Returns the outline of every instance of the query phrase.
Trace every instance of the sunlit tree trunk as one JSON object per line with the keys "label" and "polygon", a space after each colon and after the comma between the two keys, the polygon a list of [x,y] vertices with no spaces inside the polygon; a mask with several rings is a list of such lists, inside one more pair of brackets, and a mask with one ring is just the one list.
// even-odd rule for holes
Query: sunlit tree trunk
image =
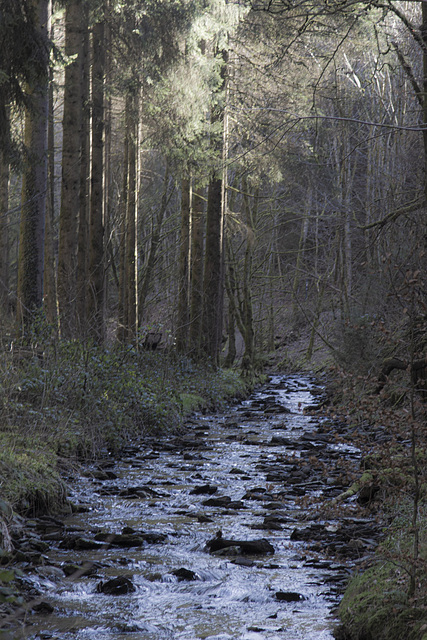
{"label": "sunlit tree trunk", "polygon": [[191,205],[191,182],[188,178],[182,179],[181,190],[181,215],[180,238],[179,264],[178,273],[178,305],[177,316],[176,339],[176,347],[179,353],[186,353],[188,349],[189,323],[189,272],[190,250],[190,227]]}
{"label": "sunlit tree trunk", "polygon": [[86,311],[86,301],[89,261],[88,260],[89,232],[90,176],[90,111],[89,107],[90,93],[90,67],[89,63],[90,49],[88,22],[88,8],[87,3],[83,3],[82,12],[83,31],[82,36],[82,71],[81,80],[82,84],[81,99],[81,139],[80,148],[81,152],[80,161],[79,218],[77,248],[76,308],[76,320],[78,336],[85,337],[87,330]]}
{"label": "sunlit tree trunk", "polygon": [[72,60],[65,67],[62,159],[61,202],[59,225],[58,271],[57,282],[60,331],[62,337],[70,338],[75,334],[76,294],[76,266],[80,184],[80,165],[82,97],[82,54],[83,50],[82,29],[82,0],[69,0],[66,5],[65,14],[65,55]]}
{"label": "sunlit tree trunk", "polygon": [[104,31],[104,20],[93,25],[92,56],[92,137],[91,174],[90,212],[89,235],[89,288],[87,298],[88,320],[90,333],[95,342],[102,343],[104,339],[104,232],[103,209],[103,191],[104,167],[103,160],[104,142],[103,138],[104,130],[104,86],[105,64]]}
{"label": "sunlit tree trunk", "polygon": [[123,151],[123,170],[120,209],[119,246],[119,289],[118,312],[118,330],[117,337],[120,343],[126,341],[128,321],[128,301],[126,271],[126,254],[127,238],[126,240],[128,189],[129,142],[129,117],[131,97],[128,93],[126,98],[125,111],[125,131]]}
{"label": "sunlit tree trunk", "polygon": [[128,137],[128,176],[126,230],[126,278],[127,300],[127,326],[126,324],[128,338],[136,337],[138,317],[137,306],[138,301],[137,286],[137,187],[136,179],[137,159],[137,131],[138,113],[137,94],[133,91],[130,97],[130,109],[128,125],[129,136]]}
{"label": "sunlit tree trunk", "polygon": [[[19,326],[24,327],[32,322],[34,311],[41,309],[43,298],[44,247],[47,177],[47,136],[48,114],[48,50],[47,45],[44,51],[40,50],[40,69],[45,69],[38,78],[33,78],[27,89],[32,101],[32,108],[27,108],[25,116],[25,130],[24,139],[26,150],[25,164],[22,181],[21,216],[19,237],[17,321]],[[36,26],[46,43],[49,31],[50,5],[48,0],[34,0]]]}

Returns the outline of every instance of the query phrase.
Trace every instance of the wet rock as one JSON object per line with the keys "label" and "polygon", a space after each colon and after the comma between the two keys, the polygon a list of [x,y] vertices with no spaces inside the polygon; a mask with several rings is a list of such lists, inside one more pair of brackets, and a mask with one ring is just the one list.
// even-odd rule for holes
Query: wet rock
{"label": "wet rock", "polygon": [[49,603],[45,601],[42,601],[32,606],[32,610],[37,613],[47,615],[53,613],[54,609],[54,607]]}
{"label": "wet rock", "polygon": [[269,445],[282,446],[293,446],[293,443],[289,438],[281,436],[273,436],[270,441]]}
{"label": "wet rock", "polygon": [[217,492],[218,488],[217,486],[208,484],[198,486],[193,489],[190,491],[190,495],[211,495]]}
{"label": "wet rock", "polygon": [[141,534],[145,542],[149,544],[158,544],[164,542],[167,538],[167,534],[164,534],[156,532],[145,532]]}
{"label": "wet rock", "polygon": [[91,576],[96,575],[99,564],[92,562],[86,562],[81,564],[73,563],[66,563],[61,566],[62,570],[67,577],[71,576],[76,579],[83,576]]}
{"label": "wet rock", "polygon": [[240,557],[233,558],[232,563],[237,565],[240,566],[248,567],[252,567],[255,565],[254,561],[248,558],[239,556]]}
{"label": "wet rock", "polygon": [[263,505],[265,509],[272,510],[280,510],[284,508],[285,506],[284,502],[274,501],[270,502],[269,502],[264,505]]}
{"label": "wet rock", "polygon": [[273,404],[269,406],[267,406],[264,410],[264,414],[267,415],[274,415],[287,414],[291,413],[290,409],[282,405],[278,404]]}
{"label": "wet rock", "polygon": [[95,540],[83,537],[70,535],[66,535],[60,543],[59,547],[63,549],[90,550],[102,549],[105,545],[103,543]]}
{"label": "wet rock", "polygon": [[238,510],[245,509],[247,508],[245,504],[241,501],[239,500],[237,501],[232,501],[227,505],[227,509]]}
{"label": "wet rock", "polygon": [[180,568],[172,571],[171,574],[177,577],[179,582],[180,581],[193,581],[197,580],[197,575],[194,571],[184,568]]}
{"label": "wet rock", "polygon": [[131,593],[135,592],[136,589],[132,581],[128,578],[123,576],[119,576],[105,582],[101,581],[96,588],[97,592],[102,593],[109,595],[122,595]]}
{"label": "wet rock", "polygon": [[107,470],[99,468],[91,471],[88,471],[83,474],[84,476],[95,479],[96,480],[102,481],[114,479],[117,479],[118,476],[114,472]]}
{"label": "wet rock", "polygon": [[306,432],[301,436],[300,440],[305,441],[319,443],[329,443],[331,440],[331,436],[328,435],[324,433],[314,432]]}
{"label": "wet rock", "polygon": [[306,597],[301,594],[296,592],[285,591],[278,591],[275,595],[276,599],[280,601],[289,602],[300,602],[307,599],[306,598]]}
{"label": "wet rock", "polygon": [[255,488],[247,491],[242,498],[244,500],[265,501],[264,500],[268,499],[272,499],[272,495],[267,493],[265,488]]}
{"label": "wet rock", "polygon": [[99,533],[95,535],[95,540],[104,542],[106,544],[125,548],[138,547],[142,546],[144,543],[143,537],[138,535],[132,534],[125,534],[103,533]]}
{"label": "wet rock", "polygon": [[231,502],[231,498],[228,496],[222,496],[215,498],[211,498],[204,501],[201,503],[205,506],[221,507],[225,507],[229,505]]}
{"label": "wet rock", "polygon": [[234,540],[228,540],[222,537],[222,535],[217,534],[217,537],[207,542],[206,547],[210,552],[214,552],[231,547],[234,547],[238,549],[241,555],[263,555],[274,554],[275,551],[273,546],[264,538],[250,541]]}
{"label": "wet rock", "polygon": [[41,567],[37,570],[37,574],[44,578],[46,578],[54,582],[58,582],[64,579],[64,574],[63,570],[57,567],[48,565]]}
{"label": "wet rock", "polygon": [[121,534],[101,532],[95,535],[95,540],[100,541],[111,545],[125,548],[138,547],[142,546],[144,542],[152,544],[161,543],[167,539],[167,535],[155,532],[139,532],[137,531],[133,533],[121,533]]}
{"label": "wet rock", "polygon": [[128,487],[119,491],[118,496],[126,498],[142,498],[165,497],[150,487],[144,485],[142,486]]}

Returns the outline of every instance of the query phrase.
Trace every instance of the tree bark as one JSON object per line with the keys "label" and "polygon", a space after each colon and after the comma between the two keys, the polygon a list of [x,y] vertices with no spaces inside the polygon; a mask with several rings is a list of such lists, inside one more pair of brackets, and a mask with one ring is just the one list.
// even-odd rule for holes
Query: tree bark
{"label": "tree bark", "polygon": [[19,241],[17,304],[17,320],[19,327],[26,328],[34,318],[34,312],[42,308],[43,296],[44,249],[47,173],[47,136],[48,114],[48,49],[47,44],[50,14],[49,0],[34,0],[36,26],[47,47],[39,50],[41,72],[39,78],[33,78],[27,89],[32,103],[31,108],[27,108],[25,115],[25,132],[24,137],[26,152],[25,164],[22,181],[21,214]]}
{"label": "tree bark", "polygon": [[8,212],[9,190],[9,165],[4,153],[0,151],[0,305],[6,314],[8,310],[9,280],[9,242],[8,223],[9,217]]}
{"label": "tree bark", "polygon": [[57,333],[57,297],[54,246],[54,225],[55,167],[54,128],[53,99],[53,74],[51,69],[50,75],[49,98],[48,146],[48,180],[46,210],[45,235],[44,279],[44,297],[45,313],[48,323],[55,328],[55,333]]}
{"label": "tree bark", "polygon": [[198,357],[200,353],[200,342],[202,326],[203,281],[203,258],[204,252],[203,239],[204,197],[201,188],[193,190],[193,198],[191,222],[191,270],[190,293],[190,314],[189,349],[192,354]]}
{"label": "tree bark", "polygon": [[221,124],[222,137],[214,145],[220,165],[212,176],[209,184],[206,223],[206,241],[203,289],[204,293],[203,308],[203,351],[214,363],[218,363],[221,346],[222,334],[223,288],[223,228],[224,224],[223,189],[224,133],[226,76],[228,56],[228,52],[224,50],[221,53],[222,57],[221,82],[217,92],[220,96],[218,104],[212,109],[211,118],[211,125]]}
{"label": "tree bark", "polygon": [[92,338],[98,343],[102,343],[104,339],[104,230],[103,207],[104,169],[103,157],[104,145],[103,137],[104,129],[104,86],[105,64],[104,31],[104,20],[94,24],[92,47],[93,54],[92,73],[92,148],[89,247],[89,287],[87,299],[89,331]]}
{"label": "tree bark", "polygon": [[76,325],[76,263],[78,228],[80,182],[80,162],[82,110],[82,56],[83,50],[82,27],[82,0],[68,0],[65,12],[65,54],[73,60],[65,67],[62,160],[61,203],[59,225],[58,272],[57,280],[58,303],[61,337],[69,339],[75,335]]}
{"label": "tree bark", "polygon": [[188,349],[189,325],[189,284],[190,238],[191,198],[191,184],[190,179],[186,178],[182,180],[181,193],[181,215],[180,238],[179,266],[178,273],[178,305],[177,316],[176,339],[176,348],[179,353],[186,353]]}
{"label": "tree bark", "polygon": [[127,299],[127,336],[129,340],[135,338],[137,331],[138,317],[137,306],[138,302],[137,285],[137,211],[136,206],[137,202],[136,191],[137,136],[137,95],[132,91],[129,104],[130,109],[128,127],[128,177],[127,200],[126,246],[126,277]]}
{"label": "tree bark", "polygon": [[76,308],[76,318],[77,332],[80,337],[86,337],[87,327],[86,293],[88,277],[88,256],[89,230],[88,226],[89,218],[90,188],[90,115],[89,105],[90,95],[90,68],[89,64],[90,48],[88,22],[88,8],[87,3],[83,3],[82,10],[83,15],[82,20],[83,27],[82,38],[82,69],[81,80],[82,84],[81,99],[81,140],[79,206],[79,217],[77,247]]}
{"label": "tree bark", "polygon": [[140,289],[139,298],[139,307],[140,321],[142,321],[146,300],[152,280],[153,271],[156,264],[157,257],[160,244],[163,221],[165,217],[169,201],[172,193],[168,194],[169,188],[169,167],[166,163],[164,182],[164,187],[159,210],[153,224],[149,254],[146,262]]}
{"label": "tree bark", "polygon": [[123,170],[120,209],[119,250],[119,290],[118,313],[118,331],[117,335],[119,342],[126,342],[128,319],[128,304],[126,270],[127,222],[128,180],[129,152],[129,126],[130,96],[128,95],[126,99],[125,112],[125,131],[123,153]]}

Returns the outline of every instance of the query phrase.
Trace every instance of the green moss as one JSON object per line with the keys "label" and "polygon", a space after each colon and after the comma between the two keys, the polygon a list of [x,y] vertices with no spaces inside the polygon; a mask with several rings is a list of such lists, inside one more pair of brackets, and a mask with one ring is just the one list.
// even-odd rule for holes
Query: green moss
{"label": "green moss", "polygon": [[427,611],[421,598],[416,603],[407,596],[407,575],[392,562],[382,562],[371,567],[361,575],[355,576],[350,582],[338,610],[338,614],[341,624],[335,635],[338,640],[403,640],[419,640],[422,629],[427,622]]}
{"label": "green moss", "polygon": [[39,448],[29,439],[24,443],[22,437],[13,439],[10,433],[6,434],[0,434],[0,476],[1,498],[12,505],[17,512],[31,515],[58,510],[64,503],[66,499],[65,486],[56,468],[56,458],[52,450]]}
{"label": "green moss", "polygon": [[180,398],[182,403],[183,413],[186,414],[190,413],[205,406],[207,402],[201,396],[190,393],[181,393]]}

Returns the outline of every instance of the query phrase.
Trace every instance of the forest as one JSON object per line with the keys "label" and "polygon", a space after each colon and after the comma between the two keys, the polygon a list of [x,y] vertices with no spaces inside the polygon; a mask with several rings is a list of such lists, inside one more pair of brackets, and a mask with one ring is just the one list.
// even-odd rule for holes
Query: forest
{"label": "forest", "polygon": [[[3,332],[22,337],[43,318],[58,338],[92,340],[99,344],[132,341],[142,344],[148,333],[162,334],[162,342],[185,354],[218,361],[224,353],[229,366],[238,356],[248,369],[303,324],[322,336],[337,358],[363,358],[362,344],[354,344],[356,353],[346,354],[347,334],[368,327],[379,330],[391,320],[398,325],[408,307],[407,284],[421,277],[423,256],[426,136],[424,15],[422,2],[274,2],[264,3],[132,2],[56,2],[50,15],[49,3],[2,1],[1,184],[0,270]],[[417,322],[422,322],[422,282],[412,285]],[[312,339],[305,355],[312,358]],[[370,359],[384,355],[370,352]]]}
{"label": "forest", "polygon": [[[427,1],[383,0],[0,0],[0,325],[1,363],[0,541],[5,542],[10,502],[19,513],[55,510],[64,497],[57,461],[70,457],[92,459],[106,446],[118,452],[130,435],[159,429],[170,432],[194,408],[217,409],[230,397],[244,394],[270,370],[329,372],[333,401],[328,410],[358,424],[386,424],[397,447],[406,446],[405,454],[378,453],[375,469],[403,467],[399,480],[386,474],[383,484],[390,503],[398,504],[402,493],[409,502],[404,557],[393,561],[406,567],[408,598],[425,598],[427,589],[419,577],[425,569],[425,546],[421,534],[425,486],[425,408],[427,297],[425,276],[427,172]],[[38,453],[32,461],[28,455],[30,433],[37,433]]]}

